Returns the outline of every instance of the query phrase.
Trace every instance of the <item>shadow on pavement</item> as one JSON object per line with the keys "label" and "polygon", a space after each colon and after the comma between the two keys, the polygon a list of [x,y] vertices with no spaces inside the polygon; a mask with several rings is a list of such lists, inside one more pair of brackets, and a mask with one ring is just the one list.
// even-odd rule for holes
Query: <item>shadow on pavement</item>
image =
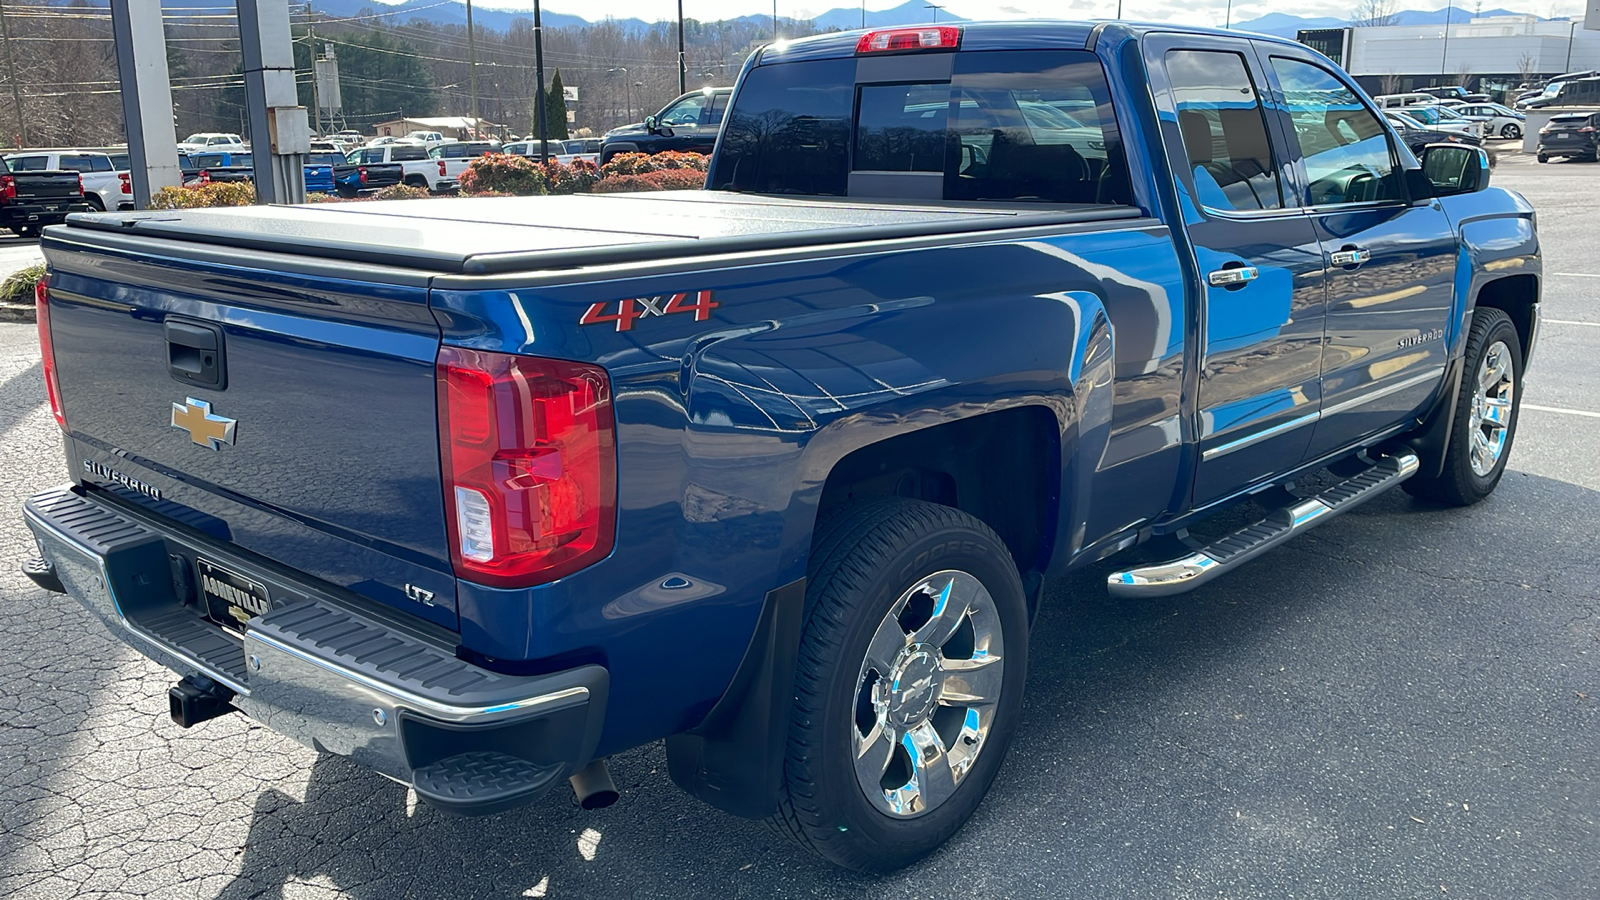
{"label": "shadow on pavement", "polygon": [[[612,760],[624,797],[611,809],[585,814],[563,792],[526,809],[483,819],[461,819],[418,806],[408,813],[405,789],[330,756],[316,761],[303,803],[273,789],[257,796],[238,878],[219,895],[230,900],[276,895],[289,884],[316,884],[352,897],[895,896],[1172,896],[1183,892],[1286,897],[1317,883],[1337,894],[1511,896],[1562,896],[1593,877],[1594,781],[1560,774],[1590,770],[1599,721],[1581,686],[1596,687],[1600,594],[1592,569],[1600,547],[1592,529],[1600,495],[1574,485],[1512,472],[1495,498],[1471,510],[1439,509],[1393,491],[1192,595],[1142,603],[1108,599],[1103,565],[1053,584],[1035,633],[1025,723],[987,803],[946,848],[907,872],[872,879],[830,869],[756,823],[733,819],[689,800],[669,784],[658,746]],[[1552,551],[1574,565],[1550,565]]]}

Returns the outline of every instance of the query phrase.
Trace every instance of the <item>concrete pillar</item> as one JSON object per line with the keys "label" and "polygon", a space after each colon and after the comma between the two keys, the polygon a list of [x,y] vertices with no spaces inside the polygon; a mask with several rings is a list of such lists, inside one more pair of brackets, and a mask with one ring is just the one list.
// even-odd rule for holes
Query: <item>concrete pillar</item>
{"label": "concrete pillar", "polygon": [[310,133],[306,110],[298,102],[287,0],[237,0],[244,79],[258,203],[305,203],[304,164],[309,151]]}
{"label": "concrete pillar", "polygon": [[130,178],[135,208],[147,208],[154,190],[182,185],[182,175],[178,161],[172,99],[160,0],[111,0],[113,33],[130,159]]}

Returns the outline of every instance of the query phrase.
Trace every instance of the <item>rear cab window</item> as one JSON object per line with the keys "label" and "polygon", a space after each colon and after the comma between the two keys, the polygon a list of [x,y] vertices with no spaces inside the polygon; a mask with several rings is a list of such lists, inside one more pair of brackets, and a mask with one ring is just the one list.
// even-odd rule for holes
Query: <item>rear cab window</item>
{"label": "rear cab window", "polygon": [[998,50],[915,55],[868,60],[855,58],[784,62],[756,67],[747,74],[729,112],[711,174],[711,189],[761,193],[900,199],[1131,205],[1131,192],[1104,70],[1095,54],[1072,50]]}

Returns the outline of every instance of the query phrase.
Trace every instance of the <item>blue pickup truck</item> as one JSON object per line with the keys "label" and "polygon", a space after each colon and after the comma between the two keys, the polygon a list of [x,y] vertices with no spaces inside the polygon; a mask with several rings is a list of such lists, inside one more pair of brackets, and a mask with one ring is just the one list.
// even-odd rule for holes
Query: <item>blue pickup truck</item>
{"label": "blue pickup truck", "polygon": [[[1342,70],[1304,46],[1263,36],[1115,24],[992,23],[823,35],[760,49],[741,72],[703,192],[79,215],[44,233],[49,275],[39,301],[44,370],[74,482],[25,504],[40,553],[25,569],[40,586],[72,595],[122,639],[175,672],[170,714],[184,727],[234,711],[410,786],[424,802],[472,814],[525,804],[567,780],[585,808],[616,800],[606,757],[663,739],[672,780],[713,807],[776,824],[826,859],[855,869],[890,870],[930,853],[969,818],[996,777],[1019,722],[1031,623],[1051,578],[1147,543],[1107,577],[1108,591],[1133,601],[1192,589],[1393,486],[1447,505],[1482,501],[1503,476],[1539,322],[1540,258],[1533,211],[1523,197],[1494,187],[1481,149],[1443,144],[1414,157]],[[1205,542],[1190,528],[1223,509],[1240,522]]]}

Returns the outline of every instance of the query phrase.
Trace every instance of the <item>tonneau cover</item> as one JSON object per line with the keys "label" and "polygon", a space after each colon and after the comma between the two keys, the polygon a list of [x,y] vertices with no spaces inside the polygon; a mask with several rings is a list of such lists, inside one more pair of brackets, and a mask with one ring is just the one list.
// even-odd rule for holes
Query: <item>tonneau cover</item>
{"label": "tonneau cover", "polygon": [[1140,216],[1134,207],[1039,206],[1001,208],[877,203],[839,199],[793,199],[714,192],[677,191],[668,193],[501,198],[459,198],[361,203],[73,215],[68,225],[81,228],[456,274],[482,274],[844,242],[1059,224]]}

